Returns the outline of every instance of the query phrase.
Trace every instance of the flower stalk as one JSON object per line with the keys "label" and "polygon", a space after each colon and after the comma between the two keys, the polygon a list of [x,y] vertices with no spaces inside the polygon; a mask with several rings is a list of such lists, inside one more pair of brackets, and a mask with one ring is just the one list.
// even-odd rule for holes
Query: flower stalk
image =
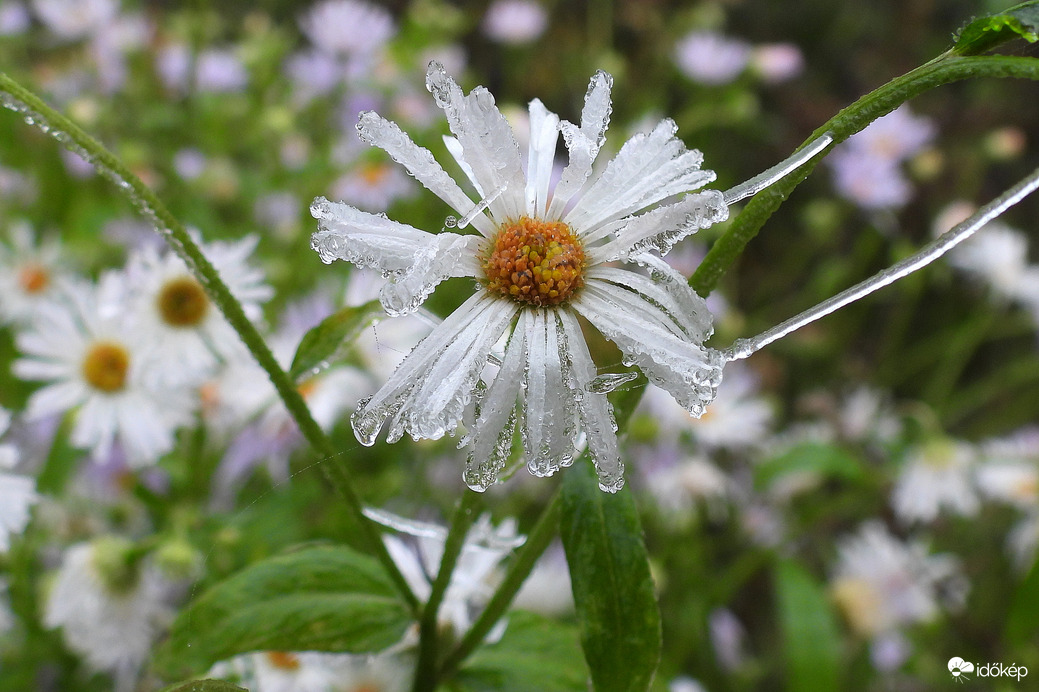
{"label": "flower stalk", "polygon": [[[296,386],[280,366],[260,334],[246,316],[241,305],[182,225],[151,190],[124,164],[98,141],[27,89],[4,73],[0,73],[0,98],[5,106],[23,115],[27,123],[55,137],[65,147],[85,157],[104,175],[113,181],[166,239],[171,247],[184,261],[242,340],[259,365],[263,368],[308,443],[325,459],[334,459],[338,454],[331,442],[314,419]],[[369,548],[383,566],[411,608],[418,611],[417,600],[386,549],[376,524],[364,516],[360,498],[345,470],[338,463],[320,464],[325,477],[347,504],[362,530]]]}

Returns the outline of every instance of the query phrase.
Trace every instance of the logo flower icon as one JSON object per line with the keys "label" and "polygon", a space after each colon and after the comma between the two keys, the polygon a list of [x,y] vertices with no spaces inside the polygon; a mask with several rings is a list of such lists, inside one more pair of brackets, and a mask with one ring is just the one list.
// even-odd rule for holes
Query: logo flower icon
{"label": "logo flower icon", "polygon": [[972,673],[975,669],[974,664],[966,661],[959,657],[954,657],[949,660],[947,665],[948,669],[954,678],[961,681],[967,679],[966,673]]}

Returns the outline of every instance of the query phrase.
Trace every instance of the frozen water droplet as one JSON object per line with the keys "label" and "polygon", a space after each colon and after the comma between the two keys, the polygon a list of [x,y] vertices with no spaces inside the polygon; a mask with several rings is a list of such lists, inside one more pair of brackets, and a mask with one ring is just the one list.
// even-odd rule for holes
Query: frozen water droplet
{"label": "frozen water droplet", "polygon": [[626,373],[609,373],[598,376],[586,385],[586,389],[590,392],[600,394],[606,394],[613,391],[622,385],[637,378],[638,372],[628,372]]}
{"label": "frozen water droplet", "polygon": [[450,215],[445,218],[444,223],[445,228],[453,229],[458,227],[459,222],[456,216]]}

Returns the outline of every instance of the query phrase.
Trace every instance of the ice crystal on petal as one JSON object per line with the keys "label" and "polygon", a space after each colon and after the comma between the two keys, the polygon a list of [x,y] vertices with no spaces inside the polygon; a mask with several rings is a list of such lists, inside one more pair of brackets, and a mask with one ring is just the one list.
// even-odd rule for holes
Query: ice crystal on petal
{"label": "ice crystal on petal", "polygon": [[715,190],[709,190],[701,193],[688,194],[678,202],[635,216],[623,219],[623,224],[613,232],[615,237],[602,246],[594,250],[597,259],[604,262],[619,260],[627,261],[631,256],[653,251],[665,256],[676,243],[702,229],[707,228],[728,218],[728,208],[725,204],[722,192]]}
{"label": "ice crystal on petal", "polygon": [[561,215],[566,205],[584,185],[591,173],[593,163],[605,141],[605,135],[612,110],[610,95],[613,83],[612,77],[603,71],[598,71],[591,80],[585,98],[585,104],[582,112],[580,128],[569,122],[562,122],[560,126],[570,158],[569,164],[564,170],[555,191],[548,215],[554,217]]}

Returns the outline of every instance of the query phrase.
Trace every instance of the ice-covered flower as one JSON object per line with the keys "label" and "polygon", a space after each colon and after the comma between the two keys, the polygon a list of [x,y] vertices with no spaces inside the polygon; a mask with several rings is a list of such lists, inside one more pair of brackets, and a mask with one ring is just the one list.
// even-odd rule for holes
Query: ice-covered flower
{"label": "ice-covered flower", "polygon": [[[462,216],[446,224],[476,230],[476,234],[431,233],[319,197],[310,209],[320,225],[311,242],[325,263],[340,259],[381,270],[393,278],[381,291],[382,306],[393,316],[415,311],[441,281],[453,276],[477,278],[477,291],[411,352],[383,387],[357,409],[352,421],[358,440],[369,446],[388,420],[388,439],[395,442],[406,432],[416,439],[435,439],[453,431],[465,419],[469,461],[463,478],[473,489],[486,490],[503,470],[518,419],[529,471],[544,477],[571,463],[582,441],[588,444],[603,490],[616,491],[624,482],[607,390],[634,375],[599,375],[581,333],[580,316],[620,347],[626,363],[640,367],[653,383],[667,390],[694,416],[714,398],[724,357],[702,345],[712,331],[712,318],[703,301],[683,278],[650,250],[666,253],[676,241],[728,217],[722,193],[711,190],[686,195],[676,202],[644,212],[663,200],[697,189],[714,180],[714,172],[700,169],[702,154],[685,148],[671,119],[631,138],[595,179],[591,167],[604,142],[611,109],[611,76],[599,71],[591,80],[579,125],[560,120],[536,99],[530,103],[530,132],[526,171],[515,135],[487,90],[479,86],[467,96],[438,63],[429,65],[427,86],[446,115],[455,138],[445,141],[481,199],[475,203],[425,149],[418,147],[398,126],[371,112],[362,113],[358,126],[361,139],[382,149]],[[551,185],[556,141],[561,132],[571,158],[554,190]],[[508,338],[501,358],[491,353],[504,336]]]}
{"label": "ice-covered flower", "polygon": [[49,383],[34,393],[28,402],[27,417],[33,419],[76,410],[71,439],[74,446],[91,448],[98,457],[107,457],[113,444],[119,441],[132,467],[148,466],[172,447],[174,430],[192,419],[193,405],[189,392],[183,387],[164,385],[159,371],[172,365],[158,359],[137,326],[129,319],[125,306],[115,298],[123,291],[123,276],[107,274],[98,286],[84,284],[75,286],[56,299],[39,306],[31,326],[17,336],[17,344],[24,357],[15,362],[12,369],[17,377]]}
{"label": "ice-covered flower", "polygon": [[862,636],[873,637],[893,632],[907,625],[932,621],[940,612],[940,595],[950,599],[949,606],[959,605],[966,589],[957,561],[950,555],[929,555],[925,546],[918,542],[906,543],[891,534],[880,522],[871,521],[863,524],[858,533],[843,540],[838,547],[839,557],[831,584],[831,593],[853,629]]}
{"label": "ice-covered flower", "polygon": [[904,521],[930,521],[936,518],[943,508],[962,515],[972,515],[978,511],[979,504],[972,474],[976,456],[975,450],[969,444],[950,440],[940,439],[928,442],[912,453],[897,479],[891,498],[894,511]]}
{"label": "ice-covered flower", "polygon": [[482,27],[487,36],[494,41],[512,45],[519,45],[536,40],[544,31],[547,25],[547,13],[541,5],[533,0],[495,0],[488,9],[484,17]]}
{"label": "ice-covered flower", "polygon": [[676,43],[674,56],[677,67],[685,76],[694,81],[711,86],[728,84],[738,77],[750,62],[752,54],[750,45],[742,41],[726,37],[710,31],[695,31],[686,35]]}
{"label": "ice-covered flower", "polygon": [[[9,549],[11,536],[23,532],[29,521],[29,511],[39,498],[36,492],[34,478],[13,472],[19,461],[19,449],[12,444],[4,443],[0,446],[0,552],[5,552]],[[11,415],[7,410],[0,408],[0,437],[7,433],[11,420]]]}
{"label": "ice-covered flower", "polygon": [[115,676],[117,692],[129,692],[133,689],[140,667],[147,660],[156,637],[172,618],[172,610],[166,602],[169,583],[158,569],[145,558],[134,557],[133,548],[125,539],[107,537],[75,545],[67,550],[46,603],[43,623],[50,628],[62,628],[63,638],[70,649],[83,657],[90,668]]}
{"label": "ice-covered flower", "polygon": [[[473,525],[467,534],[438,613],[438,617],[442,625],[451,627],[456,634],[464,633],[472,624],[475,616],[490,599],[502,575],[500,569],[501,562],[525,541],[525,537],[517,533],[515,520],[507,519],[495,527],[491,522],[489,515],[482,515]],[[418,522],[378,510],[368,509],[367,516],[404,535],[388,535],[383,538],[387,549],[412,591],[419,600],[426,601],[431,594],[433,582],[439,571],[448,529],[437,524]]]}

